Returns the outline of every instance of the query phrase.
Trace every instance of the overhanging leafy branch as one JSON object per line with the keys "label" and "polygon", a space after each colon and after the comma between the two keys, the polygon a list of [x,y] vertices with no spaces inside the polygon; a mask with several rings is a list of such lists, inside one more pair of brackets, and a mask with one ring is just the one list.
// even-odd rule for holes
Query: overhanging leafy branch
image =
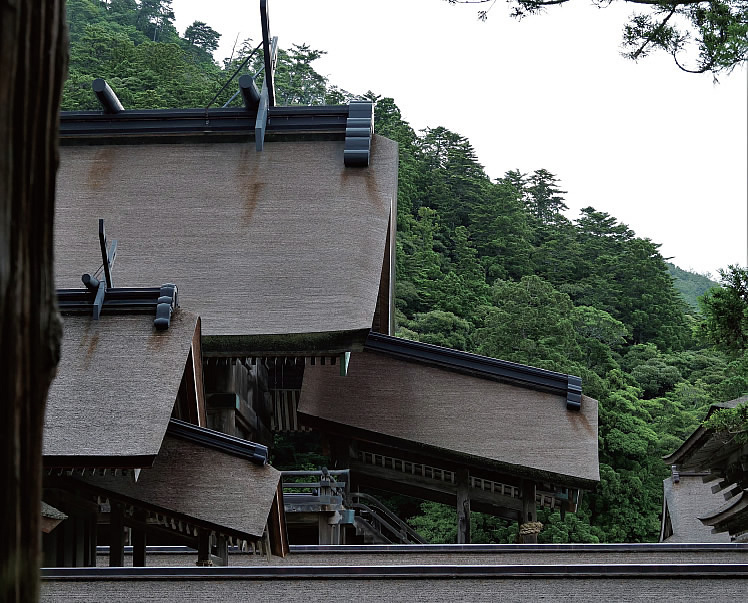
{"label": "overhanging leafy branch", "polygon": [[[645,12],[632,14],[624,26],[622,44],[625,57],[637,60],[658,49],[666,52],[672,56],[677,67],[688,73],[728,73],[748,60],[748,0],[592,0],[597,6],[606,7],[618,1],[645,7]],[[542,12],[553,6],[568,3],[574,0],[509,0],[511,16],[519,19]],[[445,0],[451,4],[465,4],[488,5],[487,9],[478,11],[479,19],[485,20],[497,0]]]}

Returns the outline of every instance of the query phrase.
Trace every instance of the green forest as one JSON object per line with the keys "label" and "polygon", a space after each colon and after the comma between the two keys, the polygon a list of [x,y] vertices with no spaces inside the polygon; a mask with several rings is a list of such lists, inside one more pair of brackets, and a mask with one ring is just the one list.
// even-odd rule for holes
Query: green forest
{"label": "green forest", "polygon": [[[486,175],[468,139],[437,125],[416,133],[403,118],[395,100],[368,92],[360,96],[376,100],[375,131],[399,143],[400,157],[397,229],[396,319],[398,336],[582,376],[584,392],[600,402],[599,444],[601,481],[596,491],[586,495],[577,514],[539,514],[545,526],[538,542],[655,542],[659,536],[663,478],[669,473],[660,457],[676,448],[703,418],[709,405],[748,393],[748,270],[737,266],[724,267],[717,287],[710,279],[667,264],[656,242],[643,238],[613,216],[589,206],[573,221],[566,216],[562,176],[539,168],[528,174],[513,169],[494,181]],[[237,45],[233,56],[219,64],[212,57],[221,35],[205,23],[195,22],[181,34],[175,29],[170,0],[68,0],[71,58],[62,106],[64,110],[98,109],[90,82],[99,76],[106,79],[127,109],[198,107],[225,105],[237,89],[234,83],[221,89],[258,43],[248,39]],[[316,72],[312,64],[324,52],[298,44],[280,51],[276,80],[278,104],[341,103],[355,97]],[[391,496],[390,501],[431,543],[456,541],[456,511],[430,502],[417,505]],[[473,542],[514,542],[517,528],[493,517],[472,513]],[[259,50],[240,72],[255,75],[262,64]]]}

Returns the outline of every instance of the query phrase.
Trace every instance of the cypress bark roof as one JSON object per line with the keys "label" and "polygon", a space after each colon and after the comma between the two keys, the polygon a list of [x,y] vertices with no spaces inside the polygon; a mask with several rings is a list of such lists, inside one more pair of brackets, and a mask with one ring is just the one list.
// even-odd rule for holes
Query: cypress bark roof
{"label": "cypress bark roof", "polygon": [[712,494],[710,485],[703,483],[701,476],[692,476],[680,474],[679,483],[674,483],[673,478],[669,477],[663,481],[665,507],[670,517],[673,534],[662,541],[670,543],[697,543],[730,542],[729,534],[713,534],[710,528],[706,526],[699,520],[700,516],[724,503],[723,497],[719,494]]}
{"label": "cypress bark roof", "polygon": [[262,537],[280,480],[280,472],[268,465],[260,466],[245,459],[175,437],[167,434],[152,467],[142,470],[137,481],[110,476],[77,478],[82,481],[147,505],[173,511],[192,519],[228,529],[236,533],[257,538]]}
{"label": "cypress bark roof", "polygon": [[149,466],[160,448],[175,403],[194,335],[200,320],[197,315],[178,309],[173,315],[170,329],[158,332],[153,325],[153,317],[144,315],[102,316],[98,322],[83,316],[68,316],[64,318],[64,332],[58,374],[50,387],[45,416],[43,453],[46,465],[69,466],[121,466],[123,458],[132,458],[131,467]]}
{"label": "cypress bark roof", "polygon": [[290,337],[294,334],[368,331],[372,323],[378,291],[389,218],[394,207],[397,183],[397,144],[384,138],[374,137],[370,168],[359,169],[343,167],[343,141],[268,142],[260,154],[243,142],[175,144],[68,146],[61,148],[61,165],[57,180],[55,272],[58,287],[78,287],[81,273],[94,270],[102,262],[95,237],[96,218],[105,218],[109,236],[120,240],[114,276],[116,286],[152,286],[167,282],[178,284],[180,303],[201,314],[206,347],[216,340],[265,335]]}
{"label": "cypress bark roof", "polygon": [[413,442],[448,456],[470,457],[473,462],[484,463],[514,475],[531,475],[574,486],[590,486],[599,480],[598,457],[598,417],[596,400],[584,396],[579,411],[566,410],[566,396],[495,381],[370,351],[352,354],[346,378],[339,376],[337,368],[319,365],[306,367],[298,411],[316,424],[320,422],[344,432],[351,429],[361,430],[361,437],[375,442],[382,436],[393,438],[402,443]]}

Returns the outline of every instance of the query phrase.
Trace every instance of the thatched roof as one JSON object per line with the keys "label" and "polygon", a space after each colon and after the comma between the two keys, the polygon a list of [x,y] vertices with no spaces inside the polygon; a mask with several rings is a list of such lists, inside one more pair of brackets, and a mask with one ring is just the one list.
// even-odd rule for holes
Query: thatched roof
{"label": "thatched roof", "polygon": [[100,477],[88,475],[80,479],[88,484],[151,507],[175,512],[190,519],[220,527],[236,533],[257,538],[262,536],[280,480],[280,472],[267,465],[261,466],[242,458],[172,436],[167,434],[152,467],[142,470],[137,481],[111,476]]}
{"label": "thatched roof", "polygon": [[505,383],[370,351],[352,354],[347,377],[340,377],[336,367],[307,365],[298,409],[303,421],[322,429],[352,434],[361,439],[376,442],[387,440],[392,445],[425,447],[437,454],[466,459],[515,475],[536,477],[574,486],[589,486],[599,480],[598,459],[598,420],[596,400],[583,396],[580,411],[567,410],[565,395]]}
{"label": "thatched roof", "polygon": [[180,304],[201,314],[206,349],[213,345],[229,350],[255,349],[245,336],[276,336],[261,343],[287,349],[295,347],[294,334],[317,334],[327,347],[334,347],[330,334],[364,334],[371,327],[378,293],[389,219],[395,203],[398,155],[396,143],[381,137],[373,138],[371,166],[361,169],[343,166],[343,141],[268,142],[259,154],[246,142],[170,144],[63,146],[58,176],[55,228],[55,270],[57,287],[79,287],[81,273],[95,270],[101,262],[97,236],[97,218],[104,218],[109,238],[119,241],[114,277],[115,286],[156,286],[169,281],[178,284]]}
{"label": "thatched roof", "polygon": [[199,318],[194,314],[178,309],[174,314],[168,331],[157,331],[153,325],[153,317],[145,315],[113,316],[104,315],[97,321],[85,316],[65,316],[61,357],[57,375],[50,388],[45,417],[43,454],[46,466],[127,466],[134,467],[149,466],[160,448],[175,403],[194,335],[199,326]]}
{"label": "thatched roof", "polygon": [[671,476],[663,481],[664,499],[664,507],[663,520],[669,515],[672,528],[672,535],[661,540],[670,543],[697,543],[730,542],[729,534],[713,534],[710,528],[704,525],[698,518],[704,514],[724,504],[724,498],[719,494],[712,494],[710,485],[703,483],[702,475],[687,475],[681,474],[676,484]]}

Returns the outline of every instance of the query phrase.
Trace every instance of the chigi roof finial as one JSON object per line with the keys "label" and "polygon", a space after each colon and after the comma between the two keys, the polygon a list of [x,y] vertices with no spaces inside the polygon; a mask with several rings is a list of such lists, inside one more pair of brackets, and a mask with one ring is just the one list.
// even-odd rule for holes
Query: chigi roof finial
{"label": "chigi roof finial", "polygon": [[[128,314],[139,313],[155,313],[154,325],[156,329],[163,330],[168,329],[173,311],[178,306],[177,297],[178,288],[175,284],[169,283],[156,287],[128,287],[114,288],[112,274],[117,251],[117,239],[108,244],[103,218],[99,220],[99,239],[102,261],[102,265],[93,275],[88,273],[83,274],[81,279],[86,289],[57,289],[58,303],[61,313],[90,313],[94,320],[98,320],[103,311]],[[104,279],[98,276],[103,269]]]}

